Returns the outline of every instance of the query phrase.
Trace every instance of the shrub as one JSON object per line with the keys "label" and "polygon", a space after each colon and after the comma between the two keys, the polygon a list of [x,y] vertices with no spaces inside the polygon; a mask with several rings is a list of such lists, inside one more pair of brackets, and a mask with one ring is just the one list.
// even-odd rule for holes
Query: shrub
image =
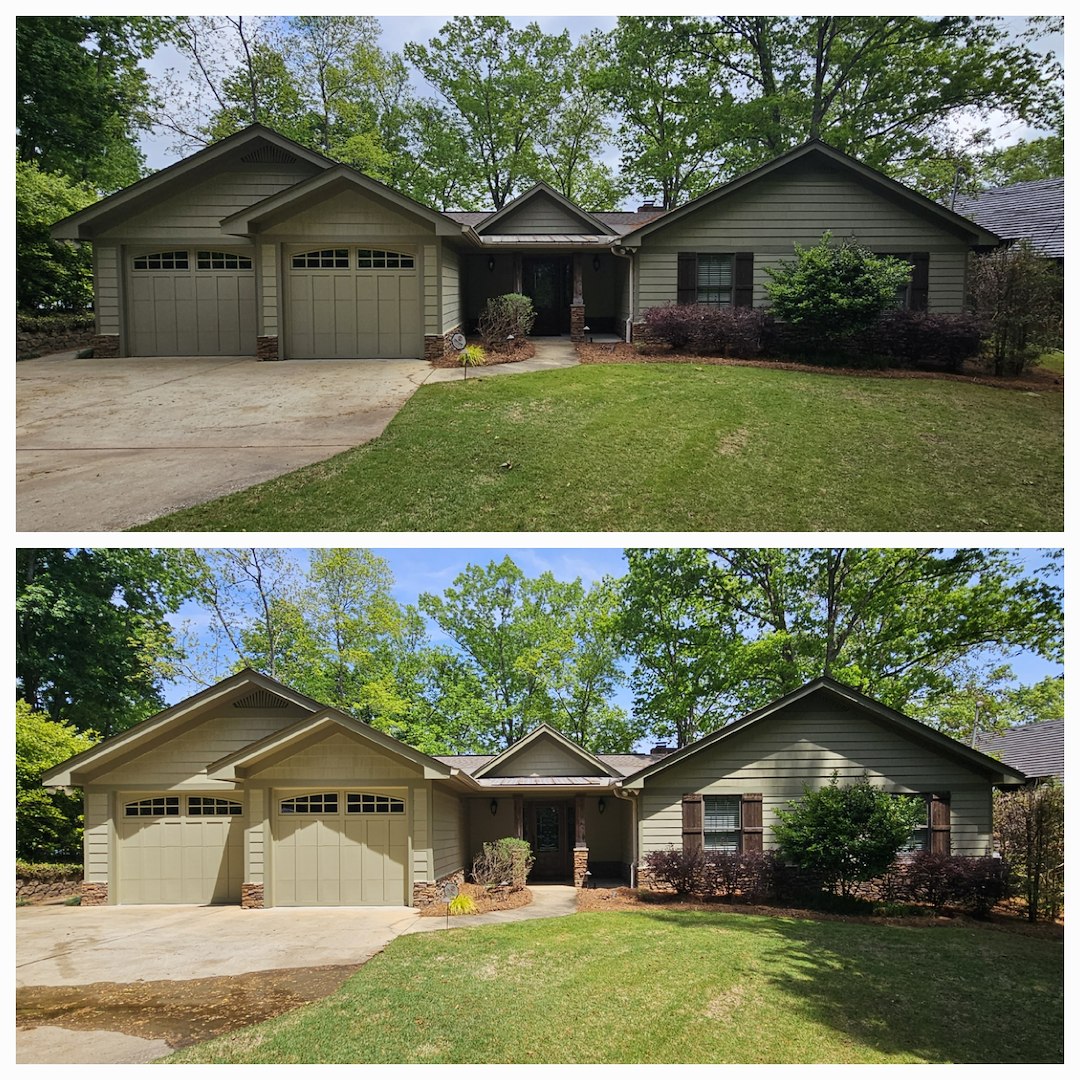
{"label": "shrub", "polygon": [[474,345],[468,345],[458,353],[458,362],[462,365],[466,378],[468,366],[484,366],[487,362],[487,355],[481,347]]}
{"label": "shrub", "polygon": [[895,304],[897,291],[910,281],[911,267],[905,260],[875,254],[853,240],[846,240],[837,245],[832,244],[830,233],[826,232],[815,246],[808,248],[795,244],[795,260],[766,270],[769,280],[765,287],[772,301],[771,311],[775,318],[800,331],[800,338],[793,343],[803,351],[817,353],[834,347],[860,331],[868,329],[885,309]]}
{"label": "shrub", "polygon": [[705,851],[704,856],[704,891],[711,895],[723,896],[729,899],[739,895],[747,899],[761,899],[772,895],[775,887],[776,861],[774,856],[767,852],[739,852]]}
{"label": "shrub", "polygon": [[535,311],[529,298],[521,294],[512,293],[490,298],[478,320],[478,330],[486,348],[493,351],[506,350],[513,342],[525,339],[531,331],[535,320]]}
{"label": "shrub", "polygon": [[669,304],[646,309],[643,317],[646,328],[646,335],[649,339],[659,341],[669,345],[676,350],[684,348],[688,345],[692,333],[694,314],[699,309],[699,305],[681,305]]}
{"label": "shrub", "polygon": [[903,309],[891,309],[881,315],[865,337],[867,352],[888,361],[889,366],[901,368],[935,367],[951,371],[960,371],[965,361],[972,360],[980,355],[986,335],[986,325],[982,319],[971,314],[953,313],[932,313]]}
{"label": "shrub", "polygon": [[15,869],[17,878],[25,880],[46,883],[56,882],[82,878],[83,872],[82,863],[74,862],[55,863],[49,862],[32,862],[21,859],[16,859]]}
{"label": "shrub", "polygon": [[867,778],[850,785],[840,785],[835,772],[829,785],[816,791],[806,786],[802,799],[790,802],[787,810],[777,810],[773,831],[782,856],[820,880],[827,887],[849,897],[855,884],[883,875],[920,820],[925,820],[925,803],[919,799],[893,796],[872,786]]}
{"label": "shrub", "polygon": [[650,852],[644,858],[645,865],[656,880],[672,889],[680,896],[704,895],[707,890],[707,877],[705,853],[700,850],[688,851],[669,848]]}
{"label": "shrub", "polygon": [[972,311],[985,320],[989,329],[989,352],[997,375],[1019,374],[1031,366],[1044,348],[1055,346],[1061,317],[1060,284],[1054,267],[1048,260],[1038,256],[1026,240],[971,259],[968,286]]}
{"label": "shrub", "polygon": [[1065,851],[1064,846],[1064,796],[1062,784],[1052,782],[1005,792],[995,792],[994,805],[995,830],[1003,857],[1012,867],[1019,894],[1025,899],[1029,921],[1035,922],[1041,915],[1053,919],[1059,914],[1063,900]]}
{"label": "shrub", "polygon": [[932,905],[936,912],[948,907],[957,907],[970,912],[980,918],[985,918],[996,903],[1007,895],[1009,873],[1007,864],[1001,858],[946,855],[923,851],[913,854],[906,862],[905,875],[908,898]]}
{"label": "shrub", "polygon": [[484,885],[496,885],[508,883],[515,889],[523,888],[534,861],[530,846],[526,840],[510,837],[483,844],[483,850],[473,860],[472,875],[475,882]]}
{"label": "shrub", "polygon": [[477,909],[475,902],[469,895],[460,892],[450,900],[448,907],[450,915],[466,915],[475,913]]}
{"label": "shrub", "polygon": [[18,313],[16,317],[16,330],[22,333],[63,333],[88,330],[93,330],[95,326],[95,316],[91,311],[65,314],[36,314]]}
{"label": "shrub", "polygon": [[674,349],[687,348],[700,355],[719,355],[737,358],[754,358],[762,352],[766,315],[764,310],[745,307],[721,307],[714,305],[666,305],[645,310],[644,320],[649,338],[668,344]]}

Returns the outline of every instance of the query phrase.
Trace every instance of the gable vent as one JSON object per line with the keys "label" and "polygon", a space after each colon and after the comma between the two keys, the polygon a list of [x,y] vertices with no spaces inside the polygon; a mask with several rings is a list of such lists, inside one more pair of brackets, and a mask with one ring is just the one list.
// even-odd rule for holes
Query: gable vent
{"label": "gable vent", "polygon": [[277,695],[265,690],[259,689],[234,701],[232,706],[237,709],[256,709],[260,710],[271,709],[283,709],[289,707],[289,702]]}
{"label": "gable vent", "polygon": [[294,164],[297,160],[296,156],[281,148],[271,144],[265,144],[241,156],[241,162],[249,164]]}

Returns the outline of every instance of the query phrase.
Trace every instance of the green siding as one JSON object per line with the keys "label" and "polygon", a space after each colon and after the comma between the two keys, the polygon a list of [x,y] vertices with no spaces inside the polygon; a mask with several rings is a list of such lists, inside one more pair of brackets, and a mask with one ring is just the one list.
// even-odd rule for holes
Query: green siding
{"label": "green siding", "polygon": [[432,792],[433,819],[432,824],[432,844],[435,881],[464,867],[466,863],[464,813],[461,801],[457,796],[438,787],[433,787]]}
{"label": "green siding", "polygon": [[597,767],[583,759],[548,736],[543,735],[484,775],[493,777],[531,776],[546,777],[557,777],[594,775]]}
{"label": "green siding", "polygon": [[512,235],[543,234],[561,235],[566,234],[593,234],[598,231],[596,226],[575,215],[545,193],[540,192],[519,207],[514,208],[496,223],[490,233]]}
{"label": "green siding", "polygon": [[93,253],[94,259],[94,290],[97,333],[103,335],[118,335],[120,331],[120,262],[119,249],[116,245],[104,244],[95,244]]}
{"label": "green siding", "polygon": [[460,257],[457,251],[444,243],[441,248],[441,332],[444,334],[457,328],[462,323],[461,298],[461,280]]}

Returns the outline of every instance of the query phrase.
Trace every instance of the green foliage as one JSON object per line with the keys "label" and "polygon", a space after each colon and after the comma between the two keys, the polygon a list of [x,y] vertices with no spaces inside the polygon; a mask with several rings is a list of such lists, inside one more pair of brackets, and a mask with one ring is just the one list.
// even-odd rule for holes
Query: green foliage
{"label": "green foliage", "polygon": [[476,905],[471,896],[460,892],[449,901],[449,914],[454,915],[469,915],[476,912]]}
{"label": "green foliage", "polygon": [[796,329],[805,336],[808,352],[820,351],[870,327],[886,308],[896,303],[897,292],[910,281],[911,267],[907,262],[888,256],[878,256],[853,240],[846,239],[838,245],[832,243],[828,231],[814,247],[805,248],[796,243],[794,261],[765,269],[770,280],[764,285],[772,301],[771,314]]}
{"label": "green foliage", "polygon": [[1025,902],[1029,921],[1036,922],[1040,917],[1055,920],[1061,912],[1064,898],[1065,830],[1064,790],[1061,782],[1053,781],[1023,788],[994,791],[994,825],[1002,856],[1011,868]]}
{"label": "green foliage", "polygon": [[[20,858],[16,858],[15,873],[17,878],[47,883],[72,879],[81,878],[83,871],[83,862],[54,862],[30,861]],[[56,763],[65,759],[59,758]]]}
{"label": "green foliage", "polygon": [[94,329],[94,314],[87,312],[74,313],[41,315],[21,313],[16,315],[16,330],[21,333],[40,333],[44,334],[74,332]]}
{"label": "green foliage", "polygon": [[1012,375],[1025,371],[1034,364],[1044,349],[1057,345],[1061,318],[1061,281],[1052,262],[1037,255],[1025,239],[1018,243],[983,255],[973,255],[970,262],[968,288],[972,310],[989,325],[989,350],[996,375]]}
{"label": "green foliage", "polygon": [[16,247],[17,251],[16,304],[21,311],[86,311],[92,303],[92,253],[89,246],[55,241],[50,236],[50,227],[59,220],[95,202],[98,194],[88,185],[74,182],[62,174],[43,172],[37,161],[17,161],[16,166]]}
{"label": "green foliage", "polygon": [[516,341],[523,341],[531,331],[536,317],[531,299],[523,294],[511,293],[489,298],[478,319],[478,331],[486,347],[493,352],[503,350]]}
{"label": "green foliage", "polygon": [[79,731],[95,731],[104,736],[114,735],[163,707],[162,682],[174,674],[181,655],[168,619],[196,591],[197,562],[185,550],[101,548],[21,549],[16,552],[16,680],[17,693],[51,720],[69,722]]}
{"label": "green foliage", "polygon": [[835,772],[829,786],[815,790],[806,785],[801,800],[789,802],[787,810],[776,810],[773,831],[781,856],[813,875],[825,886],[847,898],[855,884],[884,874],[920,820],[925,821],[926,807],[922,799],[891,795],[872,786],[867,778],[852,784],[841,785]]}
{"label": "green foliage", "polygon": [[466,345],[458,354],[458,361],[465,371],[467,377],[467,370],[469,366],[481,366],[486,365],[488,358],[486,353],[482,347],[475,345]]}
{"label": "green foliage", "polygon": [[[51,720],[34,710],[23,699],[16,702],[15,731],[16,799],[16,854],[21,859],[37,863],[79,858],[81,854],[82,794],[45,790],[40,783],[42,775],[52,767],[93,746],[98,741],[94,732],[80,733],[71,725]],[[16,865],[16,873],[40,880],[55,880],[58,867],[34,868],[22,863]]]}
{"label": "green foliage", "polygon": [[523,839],[512,837],[505,837],[495,841],[485,843],[480,853],[475,856],[472,868],[472,877],[477,884],[488,885],[510,884],[514,889],[523,888],[534,862],[534,858],[529,843]]}

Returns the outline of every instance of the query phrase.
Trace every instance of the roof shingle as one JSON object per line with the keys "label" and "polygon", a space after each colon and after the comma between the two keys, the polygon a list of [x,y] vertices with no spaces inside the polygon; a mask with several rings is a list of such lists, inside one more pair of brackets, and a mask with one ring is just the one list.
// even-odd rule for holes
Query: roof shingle
{"label": "roof shingle", "polygon": [[975,196],[957,197],[954,210],[1009,241],[1027,239],[1035,250],[1046,257],[1064,258],[1064,178],[1029,181],[981,192]]}

